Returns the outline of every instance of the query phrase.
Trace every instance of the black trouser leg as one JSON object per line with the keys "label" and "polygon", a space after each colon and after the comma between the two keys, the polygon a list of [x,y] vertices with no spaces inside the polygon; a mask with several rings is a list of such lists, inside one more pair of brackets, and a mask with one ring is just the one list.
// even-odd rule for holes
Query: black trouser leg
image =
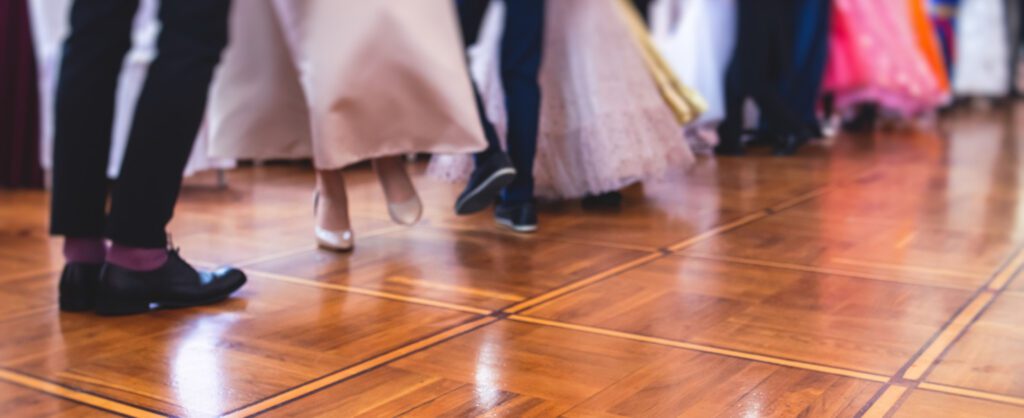
{"label": "black trouser leg", "polygon": [[[539,125],[541,92],[538,80],[542,56],[545,0],[507,0],[506,5],[506,16],[504,32],[501,44],[501,75],[506,98],[508,125],[507,139],[509,156],[518,173],[515,180],[503,193],[503,201],[520,204],[533,198],[533,169]],[[490,0],[457,0],[459,16],[465,44],[469,46],[476,42],[484,15]],[[478,107],[489,148],[475,156],[478,162],[501,150],[496,131],[486,116],[478,90],[474,87]]]}
{"label": "black trouser leg", "polygon": [[741,137],[743,128],[744,102],[746,95],[743,88],[742,73],[740,68],[742,64],[738,58],[734,56],[727,69],[725,83],[725,117],[718,128],[720,142],[717,148],[718,152],[727,154],[739,153],[742,147]]}
{"label": "black trouser leg", "polygon": [[738,34],[736,50],[727,71],[726,88],[726,117],[719,129],[721,143],[718,149],[719,153],[735,153],[741,149],[740,137],[743,130],[743,105],[746,98],[752,98],[758,106],[765,126],[771,127],[772,133],[784,137],[792,135],[802,136],[806,135],[801,119],[781,93],[784,78],[792,71],[794,40],[796,36],[789,32],[791,24],[789,17],[794,9],[794,2],[765,2],[761,0],[740,0],[738,6]]}
{"label": "black trouser leg", "polygon": [[150,68],[138,102],[121,173],[114,186],[107,232],[109,238],[119,244],[142,247],[162,247],[166,245],[165,227],[171,219],[182,181],[182,174],[203,117],[209,84],[227,41],[230,0],[163,0],[159,12],[162,30],[158,40],[158,55]]}
{"label": "black trouser leg", "polygon": [[71,8],[70,33],[65,43],[56,96],[51,225],[52,233],[73,237],[100,237],[104,235],[106,217],[105,213],[108,183],[106,175],[113,123],[117,82],[125,55],[131,46],[132,23],[138,4],[137,0],[76,0]]}
{"label": "black trouser leg", "polygon": [[495,127],[489,120],[480,93],[474,82],[473,87],[474,97],[487,143],[486,149],[474,155],[475,163],[480,163],[486,160],[495,154],[504,152],[501,146],[499,137]]}
{"label": "black trouser leg", "polygon": [[794,112],[800,116],[803,126],[818,135],[821,130],[816,111],[816,104],[820,97],[820,90],[827,60],[830,6],[830,2],[826,0],[799,0],[795,11],[798,15],[797,23],[795,57],[793,70],[787,79],[788,90],[784,90],[784,97],[789,101]]}
{"label": "black trouser leg", "polygon": [[505,202],[522,203],[532,200],[534,192],[533,168],[536,154],[541,102],[539,75],[543,49],[545,0],[507,0],[506,23],[501,46],[501,70],[508,114],[508,152],[518,174],[514,182],[507,187],[502,197]]}
{"label": "black trouser leg", "polygon": [[[468,48],[477,42],[483,18],[491,0],[457,0],[457,7],[461,31],[463,36],[464,46]],[[474,156],[477,163],[482,162],[496,153],[503,152],[498,135],[495,128],[488,118],[479,90],[474,82],[473,89],[478,112],[487,142],[487,148]]]}
{"label": "black trouser leg", "polygon": [[1018,96],[1018,91],[1017,86],[1021,52],[1021,39],[1024,34],[1024,21],[1021,16],[1024,16],[1024,7],[1022,7],[1020,0],[1005,0],[1005,10],[1007,22],[1009,47],[1010,47],[1009,62],[1010,96]]}

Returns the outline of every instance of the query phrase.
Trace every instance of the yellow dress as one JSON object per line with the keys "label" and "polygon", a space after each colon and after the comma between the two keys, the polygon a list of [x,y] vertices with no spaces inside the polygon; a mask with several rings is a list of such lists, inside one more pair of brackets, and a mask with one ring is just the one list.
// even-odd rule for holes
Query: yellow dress
{"label": "yellow dress", "polygon": [[627,0],[616,0],[634,38],[640,47],[645,63],[666,102],[675,114],[680,123],[686,124],[694,120],[707,109],[707,104],[699,94],[682,83],[654,44],[644,22],[632,3]]}

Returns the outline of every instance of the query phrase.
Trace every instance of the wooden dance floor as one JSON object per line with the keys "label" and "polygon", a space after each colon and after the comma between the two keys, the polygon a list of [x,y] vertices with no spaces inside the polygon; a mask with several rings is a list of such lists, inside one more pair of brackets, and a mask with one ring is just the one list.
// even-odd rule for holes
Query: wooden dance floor
{"label": "wooden dance floor", "polygon": [[399,416],[735,416],[999,417],[1024,416],[1024,150],[1024,107],[1015,111],[962,112],[943,119],[941,133],[892,130],[869,136],[841,136],[830,147],[810,146],[796,158],[774,158],[757,151],[744,158],[705,159],[690,171],[672,173],[662,182],[629,189],[621,211],[585,211],[575,202],[544,205],[540,233],[523,237],[495,228],[490,214],[458,219],[450,209],[459,187],[425,178],[418,164],[416,180],[428,209],[425,221],[413,228],[398,227],[389,222],[379,187],[368,169],[353,169],[349,188],[358,247],[350,256],[316,250],[312,237],[312,174],[306,166],[274,165],[230,171],[228,190],[217,189],[212,174],[190,179],[171,230],[185,257],[205,266],[231,262],[247,270],[251,282],[229,301],[215,306],[112,318],[58,312],[55,285],[61,262],[59,241],[47,238],[47,194],[0,191],[0,415],[7,417],[64,414],[71,416]]}

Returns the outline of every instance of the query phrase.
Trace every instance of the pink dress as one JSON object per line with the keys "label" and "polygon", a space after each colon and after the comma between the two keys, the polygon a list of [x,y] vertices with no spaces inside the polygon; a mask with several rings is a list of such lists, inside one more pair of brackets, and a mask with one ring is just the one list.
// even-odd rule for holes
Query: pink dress
{"label": "pink dress", "polygon": [[937,108],[947,100],[948,94],[930,67],[929,62],[915,35],[908,3],[904,1],[884,0],[834,0],[829,56],[825,79],[825,91],[835,93],[837,107],[841,112],[862,103],[877,103],[885,109],[903,116],[911,116]]}
{"label": "pink dress", "polygon": [[[660,94],[656,82],[647,68],[639,47],[616,0],[556,0],[547,2],[544,59],[540,76],[542,104],[535,172],[536,195],[543,198],[566,199],[618,190],[633,183],[660,177],[675,167],[686,167],[693,163],[695,157],[681,134],[682,129],[674,114]],[[504,131],[504,103],[497,60],[501,29],[501,2],[496,2],[485,20],[480,42],[473,51],[473,73],[478,82],[488,115],[500,133]],[[436,156],[429,171],[435,176],[454,180],[464,176],[471,170],[469,158],[457,156]]]}

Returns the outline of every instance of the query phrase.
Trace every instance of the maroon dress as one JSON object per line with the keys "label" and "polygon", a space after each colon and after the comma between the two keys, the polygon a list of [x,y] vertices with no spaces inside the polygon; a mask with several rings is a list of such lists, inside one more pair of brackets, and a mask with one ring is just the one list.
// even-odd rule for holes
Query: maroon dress
{"label": "maroon dress", "polygon": [[0,187],[42,187],[43,179],[39,156],[39,119],[38,88],[27,0],[0,0]]}

